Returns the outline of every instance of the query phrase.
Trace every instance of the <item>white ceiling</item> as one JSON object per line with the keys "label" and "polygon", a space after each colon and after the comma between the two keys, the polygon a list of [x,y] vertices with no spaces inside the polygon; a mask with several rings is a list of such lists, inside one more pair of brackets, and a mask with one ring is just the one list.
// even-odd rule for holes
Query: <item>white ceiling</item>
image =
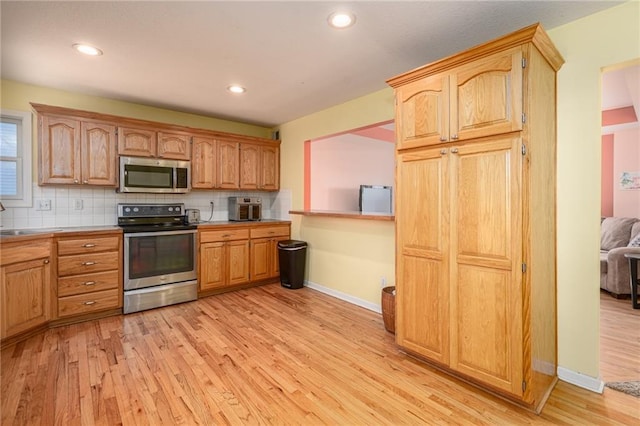
{"label": "white ceiling", "polygon": [[[1,76],[5,79],[176,110],[268,126],[274,126],[384,88],[390,77],[534,23],[540,21],[547,30],[620,3],[616,1],[375,1],[329,2],[295,1],[229,1],[189,2],[185,1],[15,2],[2,0],[0,4],[1,24]],[[327,15],[338,9],[350,10],[357,15],[356,25],[348,29],[334,30],[327,25]],[[101,57],[84,57],[70,47],[77,42],[91,43],[104,51]],[[226,93],[226,86],[232,83],[244,84],[248,91],[239,97]]]}

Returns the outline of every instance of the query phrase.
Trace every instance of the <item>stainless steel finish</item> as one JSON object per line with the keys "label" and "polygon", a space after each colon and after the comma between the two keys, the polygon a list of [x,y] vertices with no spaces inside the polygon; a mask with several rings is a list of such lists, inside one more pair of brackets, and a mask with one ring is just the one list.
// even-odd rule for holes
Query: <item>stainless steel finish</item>
{"label": "stainless steel finish", "polygon": [[[154,237],[172,235],[197,234],[197,230],[181,230],[171,231],[149,232],[133,233],[129,234],[124,232],[124,290],[130,290],[170,283],[197,279],[197,256],[194,256],[194,269],[191,271],[134,279],[128,279],[129,275],[129,271],[130,239],[138,237]],[[194,238],[193,249],[193,253],[197,253],[197,238]]]}
{"label": "stainless steel finish", "polygon": [[126,314],[154,308],[193,300],[197,300],[197,280],[183,282],[158,286],[141,289],[125,292],[123,312]]}
{"label": "stainless steel finish", "polygon": [[451,151],[453,153],[458,153],[458,148],[452,148]]}
{"label": "stainless steel finish", "polygon": [[443,142],[447,140],[446,139],[444,136],[441,136],[439,140]]}
{"label": "stainless steel finish", "polygon": [[447,152],[447,150],[445,149],[441,149],[440,153],[441,155],[445,155]]}
{"label": "stainless steel finish", "polygon": [[[120,156],[119,180],[120,184],[118,190],[120,192],[151,193],[188,193],[191,189],[191,170],[189,161],[185,161],[169,159],[158,159],[148,158],[130,157]],[[176,169],[183,168],[187,170],[187,188],[154,188],[150,187],[144,188],[128,188],[125,183],[126,181],[126,165],[134,165],[172,168],[174,185],[176,181],[177,177]]]}
{"label": "stainless steel finish", "polygon": [[228,203],[229,221],[260,221],[262,218],[262,201],[260,197],[228,197]]}
{"label": "stainless steel finish", "polygon": [[456,140],[458,139],[458,135],[456,134],[452,135],[452,140]]}

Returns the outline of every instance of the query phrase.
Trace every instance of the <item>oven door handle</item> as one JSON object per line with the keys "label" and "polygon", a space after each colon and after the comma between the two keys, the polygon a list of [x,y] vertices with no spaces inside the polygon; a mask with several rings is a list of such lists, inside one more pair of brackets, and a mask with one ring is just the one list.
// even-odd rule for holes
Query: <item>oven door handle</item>
{"label": "oven door handle", "polygon": [[185,230],[165,231],[143,232],[127,233],[125,230],[124,235],[125,238],[139,237],[162,236],[175,235],[194,234],[198,233],[196,228],[192,230]]}

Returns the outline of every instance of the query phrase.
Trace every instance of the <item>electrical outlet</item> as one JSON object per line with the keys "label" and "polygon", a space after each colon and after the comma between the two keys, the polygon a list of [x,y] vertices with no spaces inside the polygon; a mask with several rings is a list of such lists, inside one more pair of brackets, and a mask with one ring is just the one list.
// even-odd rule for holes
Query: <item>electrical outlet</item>
{"label": "electrical outlet", "polygon": [[40,199],[38,202],[37,210],[42,211],[46,211],[51,210],[51,200],[44,199]]}
{"label": "electrical outlet", "polygon": [[77,210],[82,210],[83,208],[83,200],[81,199],[75,199],[74,202],[74,209]]}
{"label": "electrical outlet", "polygon": [[380,277],[380,284],[381,288],[383,288],[387,286],[387,280],[385,276],[381,276],[383,277]]}

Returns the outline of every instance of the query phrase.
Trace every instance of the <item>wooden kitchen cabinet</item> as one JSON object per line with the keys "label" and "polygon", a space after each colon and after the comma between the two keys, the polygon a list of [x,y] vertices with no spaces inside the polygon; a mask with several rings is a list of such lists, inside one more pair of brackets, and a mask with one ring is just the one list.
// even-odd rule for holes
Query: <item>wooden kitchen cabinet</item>
{"label": "wooden kitchen cabinet", "polygon": [[267,146],[255,144],[243,143],[240,147],[240,188],[249,190],[253,189],[258,190],[279,190],[279,148],[274,146]]}
{"label": "wooden kitchen cabinet", "polygon": [[251,280],[261,280],[280,276],[278,253],[278,242],[290,239],[290,230],[288,225],[281,225],[275,226],[255,228],[251,229],[251,243],[250,247],[251,257]]}
{"label": "wooden kitchen cabinet", "polygon": [[183,160],[187,161],[191,159],[191,134],[180,132],[158,132],[158,136],[157,157],[161,158]]}
{"label": "wooden kitchen cabinet", "polygon": [[39,146],[40,150],[39,179],[39,184],[78,184],[117,187],[116,126],[109,124],[54,115],[42,115],[39,120]]}
{"label": "wooden kitchen cabinet", "polygon": [[[522,47],[517,47],[487,55],[482,58],[446,71],[433,73],[397,87],[396,92],[396,105],[397,141],[398,149],[405,149],[450,142],[460,142],[475,138],[521,130],[524,118],[522,114],[523,68],[524,53]],[[395,78],[401,80],[405,75]]]}
{"label": "wooden kitchen cabinet", "polygon": [[157,131],[150,129],[126,127],[119,126],[118,129],[118,154],[125,156],[152,157],[156,157],[157,147]]}
{"label": "wooden kitchen cabinet", "polygon": [[406,350],[450,372],[539,412],[557,379],[556,317],[555,236],[555,78],[563,60],[539,25],[533,26],[389,80],[396,92],[397,157],[396,252],[396,342]]}
{"label": "wooden kitchen cabinet", "polygon": [[0,271],[0,339],[5,339],[47,324],[51,317],[52,292],[51,279],[51,238],[15,243],[3,243]]}
{"label": "wooden kitchen cabinet", "polygon": [[57,270],[58,280],[57,318],[65,318],[90,314],[97,312],[120,309],[122,305],[123,290],[122,283],[122,233],[118,231],[78,236],[61,236],[56,238],[57,250]]}
{"label": "wooden kitchen cabinet", "polygon": [[201,291],[216,289],[246,283],[250,281],[249,258],[249,228],[226,228],[200,232],[200,271],[199,282]]}
{"label": "wooden kitchen cabinet", "polygon": [[230,141],[217,140],[213,138],[199,137],[193,137],[192,166],[192,188],[197,189],[238,189],[239,185],[239,143]]}

